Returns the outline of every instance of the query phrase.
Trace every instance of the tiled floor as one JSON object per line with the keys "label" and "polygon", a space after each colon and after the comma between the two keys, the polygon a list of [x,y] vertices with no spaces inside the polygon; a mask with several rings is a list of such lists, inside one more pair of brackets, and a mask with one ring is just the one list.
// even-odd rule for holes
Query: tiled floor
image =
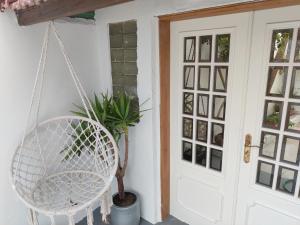
{"label": "tiled floor", "polygon": [[159,225],[189,225],[187,224],[182,222],[175,218],[171,216],[164,222],[156,224]]}
{"label": "tiled floor", "polygon": [[[164,222],[156,224],[157,225],[187,225],[187,224],[182,222],[171,216]],[[95,220],[94,225],[106,225],[100,221],[100,210],[98,209],[94,211],[94,218]],[[140,225],[154,225],[144,220],[142,220]],[[79,225],[86,225],[86,219],[84,219],[78,223],[76,224]]]}
{"label": "tiled floor", "polygon": [[[157,224],[155,225],[187,225],[187,224],[182,222],[175,218],[171,216],[165,221]],[[152,225],[152,224],[144,220],[142,220],[140,225]]]}

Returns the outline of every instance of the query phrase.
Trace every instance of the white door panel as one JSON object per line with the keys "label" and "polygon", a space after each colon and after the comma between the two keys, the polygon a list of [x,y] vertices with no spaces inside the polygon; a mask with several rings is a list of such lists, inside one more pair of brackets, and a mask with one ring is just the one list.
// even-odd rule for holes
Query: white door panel
{"label": "white door panel", "polygon": [[[258,224],[271,225],[293,225],[300,224],[299,173],[299,131],[298,94],[298,87],[299,81],[296,74],[296,80],[292,82],[294,73],[297,74],[297,68],[300,64],[295,52],[300,24],[300,6],[268,10],[255,12],[253,26],[252,44],[248,88],[244,135],[252,134],[252,144],[259,145],[261,149],[251,148],[251,161],[247,164],[241,161],[239,190],[236,221],[236,225],[254,225]],[[295,89],[291,91],[293,84],[295,83]]]}
{"label": "white door panel", "polygon": [[249,34],[251,26],[251,19],[252,13],[239,14],[172,23],[171,28],[171,156],[171,213],[177,217],[192,225],[204,225],[215,224],[224,225],[231,224],[234,219],[235,200],[237,189],[237,176],[240,158],[240,147],[239,143],[242,139],[243,111],[243,104],[247,74],[247,64],[250,42]]}

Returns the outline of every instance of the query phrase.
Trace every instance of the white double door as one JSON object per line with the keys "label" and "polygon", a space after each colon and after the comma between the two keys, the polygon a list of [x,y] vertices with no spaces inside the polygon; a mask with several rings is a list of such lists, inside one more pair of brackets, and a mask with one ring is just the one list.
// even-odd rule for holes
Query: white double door
{"label": "white double door", "polygon": [[[300,225],[300,217],[300,93],[300,6],[276,9],[175,22],[171,24],[171,214],[191,225]],[[244,154],[246,134],[252,137],[251,145],[259,146],[248,148],[250,155]]]}

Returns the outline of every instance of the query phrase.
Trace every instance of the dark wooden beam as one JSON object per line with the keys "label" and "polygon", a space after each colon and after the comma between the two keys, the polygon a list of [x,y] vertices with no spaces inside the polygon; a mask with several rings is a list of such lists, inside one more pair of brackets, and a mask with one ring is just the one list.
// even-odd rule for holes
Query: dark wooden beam
{"label": "dark wooden beam", "polygon": [[127,2],[134,1],[132,0],[49,0],[37,6],[31,7],[27,9],[21,10],[16,13],[17,15],[19,25],[23,26],[28,25],[36,24],[37,23],[44,22],[63,17],[75,15],[86,12],[110,6]]}
{"label": "dark wooden beam", "polygon": [[182,12],[166,15],[159,16],[159,19],[163,21],[176,21],[192,19],[206,17],[216,16],[229,14],[236,13],[240,13],[245,12],[262,10],[267,9],[283,7],[295,5],[300,5],[300,0],[254,0],[245,2],[231,4],[214,7],[195,10],[186,12]]}
{"label": "dark wooden beam", "polygon": [[165,220],[169,216],[170,210],[170,21],[159,21],[160,57],[160,88],[161,92],[160,101],[160,129],[161,151],[161,207],[161,211],[162,219]]}

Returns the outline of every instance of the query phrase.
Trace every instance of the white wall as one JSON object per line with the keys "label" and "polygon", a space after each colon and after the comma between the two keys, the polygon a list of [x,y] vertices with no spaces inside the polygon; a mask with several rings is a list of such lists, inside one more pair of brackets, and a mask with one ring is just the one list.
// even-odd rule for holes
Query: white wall
{"label": "white wall", "polygon": [[107,80],[111,80],[110,74],[111,70],[109,54],[109,47],[108,24],[128,20],[137,20],[138,32],[137,30],[138,42],[138,94],[141,102],[149,98],[150,100],[145,107],[153,109],[149,112],[146,112],[140,124],[135,128],[131,129],[129,167],[127,172],[126,183],[127,188],[136,190],[141,195],[142,203],[142,216],[151,223],[155,223],[160,221],[160,155],[159,132],[159,96],[158,43],[158,22],[156,16],[171,13],[188,10],[244,1],[222,0],[134,0],[136,1],[103,9],[97,11],[97,30],[101,38],[101,62],[105,63],[101,74],[102,78],[107,76]]}
{"label": "white wall", "polygon": [[[147,220],[153,223],[160,221],[160,193],[159,104],[158,42],[157,15],[240,1],[223,0],[136,0],[133,2],[97,11],[97,26],[91,26],[72,24],[59,24],[58,27],[62,34],[74,64],[79,73],[84,85],[90,94],[94,91],[101,91],[111,90],[110,60],[108,32],[108,23],[136,19],[138,26],[138,94],[141,102],[145,100],[150,99],[144,107],[153,109],[147,112],[138,126],[130,130],[130,161],[126,181],[127,187],[140,193],[142,201],[142,216]],[[0,116],[0,147],[1,151],[0,160],[0,225],[20,225],[26,223],[25,209],[12,190],[8,178],[10,159],[22,135],[29,104],[31,91],[41,47],[41,43],[45,24],[22,28],[18,27],[13,14],[0,14],[0,101],[1,105]],[[53,95],[44,95],[43,108],[43,117],[68,112],[72,106],[71,102],[77,102],[78,98],[67,74],[67,70],[55,45],[51,45],[46,93]],[[48,219],[42,218],[40,225],[49,224]]]}
{"label": "white wall", "polygon": [[[11,187],[9,180],[9,168],[12,155],[22,135],[29,106],[31,91],[33,84],[38,61],[41,49],[42,38],[44,34],[45,24],[22,28],[17,25],[14,14],[0,14],[0,104],[0,147],[1,151],[0,156],[0,225],[18,225],[27,224],[25,207],[17,198]],[[57,26],[65,43],[75,66],[81,76],[83,84],[90,94],[95,90],[99,91],[107,86],[99,75],[101,70],[100,51],[96,48],[99,44],[99,39],[96,30],[96,26],[72,24],[58,24]],[[49,54],[49,64],[47,67],[47,78],[45,91],[42,103],[43,110],[42,117],[68,113],[72,107],[72,102],[78,102],[79,98],[68,73],[61,54],[58,50],[56,43],[52,41],[50,45]],[[41,217],[41,225],[49,224],[49,220]],[[67,224],[62,222],[58,224]],[[47,116],[45,112],[47,108]]]}

